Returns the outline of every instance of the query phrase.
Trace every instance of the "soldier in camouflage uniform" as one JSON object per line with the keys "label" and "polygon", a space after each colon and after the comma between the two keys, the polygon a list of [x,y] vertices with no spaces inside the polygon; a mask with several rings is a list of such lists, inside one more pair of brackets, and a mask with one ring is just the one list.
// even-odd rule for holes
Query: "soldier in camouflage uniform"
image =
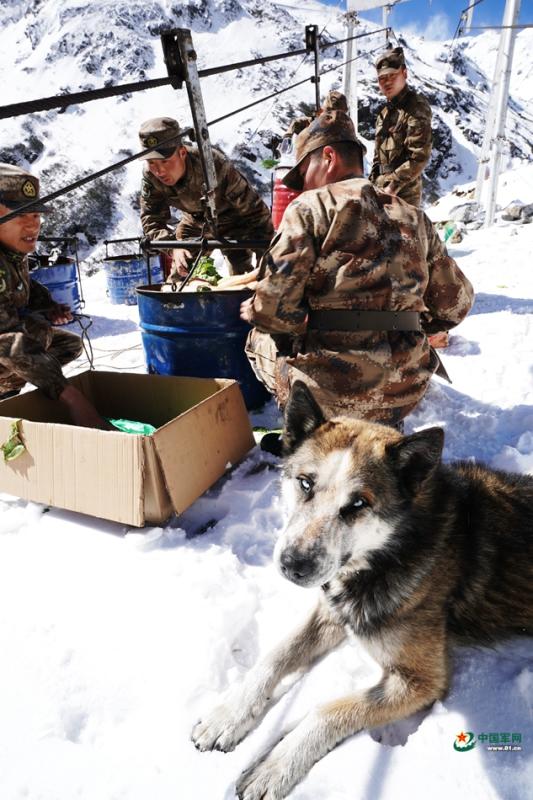
{"label": "soldier in camouflage uniform", "polygon": [[[271,241],[273,228],[269,209],[249,183],[220,151],[213,149],[213,157],[217,179],[215,202],[217,211],[218,231],[214,231],[207,223],[202,200],[204,179],[198,150],[194,147],[182,145],[180,138],[159,148],[157,143],[180,133],[179,123],[171,118],[163,117],[149,120],[142,124],[139,133],[142,148],[155,148],[143,157],[147,162],[143,175],[141,195],[141,220],[144,234],[152,240],[169,239],[170,206],[179,209],[182,215],[175,232],[177,239],[197,238],[203,236],[210,238],[222,237],[247,240]],[[232,274],[242,274],[252,269],[252,250],[222,250]],[[188,250],[174,250],[172,276],[187,274],[187,259],[192,256]]]}
{"label": "soldier in camouflage uniform", "polygon": [[[52,399],[58,399],[68,408],[75,423],[89,427],[106,427],[99,415],[78,390],[68,385],[61,368],[79,356],[83,350],[80,337],[70,332],[52,327],[69,321],[73,318],[68,306],[55,302],[46,288],[30,278],[27,257],[35,248],[40,228],[40,214],[47,210],[39,201],[39,180],[21,168],[0,162],[0,399],[16,394],[28,382],[34,384]],[[33,207],[2,224],[2,217],[34,200]]]}
{"label": "soldier in camouflage uniform", "polygon": [[422,171],[430,159],[432,147],[431,109],[427,99],[407,86],[407,73],[402,47],[396,47],[379,55],[375,62],[380,89],[387,98],[387,103],[379,112],[376,123],[375,146],[373,165],[369,178],[377,188],[395,194],[412,205],[420,207],[422,192]]}
{"label": "soldier in camouflage uniform", "polygon": [[358,141],[350,118],[340,110],[321,114],[296,140],[297,165],[283,178],[288,187],[305,191],[289,205],[277,234],[261,263],[255,296],[241,306],[241,316],[254,326],[247,340],[247,354],[258,377],[284,407],[292,384],[298,378],[307,384],[328,416],[346,414],[395,425],[417,405],[440,361],[428,344],[426,333],[455,327],[466,315],[472,304],[474,290],[446,251],[427,215],[392,194],[379,191],[362,175],[363,145]]}
{"label": "soldier in camouflage uniform", "polygon": [[[336,110],[341,110],[348,114],[348,109],[347,100],[344,94],[337,90],[331,90],[326,96],[325,100],[323,101],[321,111]],[[312,121],[314,117],[306,116],[303,116],[293,119],[284,135],[285,138],[294,134],[298,134],[304,130]]]}

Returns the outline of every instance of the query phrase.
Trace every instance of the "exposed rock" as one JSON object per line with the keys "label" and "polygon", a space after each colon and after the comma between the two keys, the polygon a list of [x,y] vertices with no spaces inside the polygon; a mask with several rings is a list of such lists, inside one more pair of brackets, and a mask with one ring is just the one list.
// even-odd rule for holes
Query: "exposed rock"
{"label": "exposed rock", "polygon": [[520,201],[513,201],[503,210],[501,216],[502,220],[509,221],[516,221],[520,219],[524,206],[524,204]]}
{"label": "exposed rock", "polygon": [[533,219],[533,203],[531,203],[522,207],[521,214],[521,218],[523,222],[531,222]]}
{"label": "exposed rock", "polygon": [[453,207],[449,212],[448,217],[456,222],[469,223],[474,221],[478,215],[479,211],[479,205],[475,202],[470,202]]}

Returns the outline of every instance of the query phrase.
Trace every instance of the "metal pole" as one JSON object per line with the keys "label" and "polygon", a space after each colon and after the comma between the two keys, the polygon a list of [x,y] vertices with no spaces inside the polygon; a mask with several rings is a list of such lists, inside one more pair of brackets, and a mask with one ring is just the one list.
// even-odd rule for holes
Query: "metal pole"
{"label": "metal pole", "polygon": [[217,185],[217,179],[209,136],[208,128],[196,61],[197,55],[194,49],[190,30],[178,28],[161,34],[162,43],[166,65],[174,88],[181,88],[182,82],[185,81],[194,125],[196,142],[198,148],[204,179],[204,199],[206,210],[206,214],[215,232],[217,227],[217,215],[215,199],[215,192]]}
{"label": "metal pole", "polygon": [[271,240],[262,240],[258,239],[250,240],[214,239],[176,240],[172,239],[164,240],[155,240],[151,241],[146,239],[141,242],[142,250],[147,251],[169,250],[176,249],[203,250],[207,251],[215,249],[234,250],[250,249],[254,250],[261,249],[267,249]]}
{"label": "metal pole", "polygon": [[477,3],[476,0],[469,0],[469,4],[468,6],[466,15],[465,32],[468,33],[470,32],[472,23],[474,7]]}
{"label": "metal pole", "polygon": [[311,81],[315,84],[315,102],[317,115],[320,111],[321,106],[320,95],[319,55],[318,30],[318,25],[307,25],[305,28],[305,40],[307,52],[312,52],[314,56],[314,76]]}
{"label": "metal pole", "polygon": [[512,27],[517,21],[520,9],[520,0],[507,0],[505,9],[503,25],[507,27],[501,33],[500,46],[502,53],[502,73],[496,108],[495,121],[495,139],[493,143],[489,168],[489,184],[488,199],[484,224],[486,228],[493,223],[496,203],[497,190],[503,145],[505,138],[505,126],[509,94],[509,89],[516,35],[516,30]]}
{"label": "metal pole", "polygon": [[383,5],[382,16],[382,25],[385,29],[385,45],[388,46],[389,42],[389,28],[388,26],[389,22],[389,18],[392,6],[389,4],[384,6]]}
{"label": "metal pole", "polygon": [[[349,111],[354,124],[356,133],[358,128],[358,110],[357,87],[357,63],[356,59],[358,54],[357,40],[346,42],[345,55],[345,61],[350,63],[346,63],[344,71],[344,93],[347,99]],[[353,10],[354,0],[348,0],[348,11],[345,17],[347,28],[347,38],[353,36],[355,26],[359,24],[356,11]]]}
{"label": "metal pole", "polygon": [[475,202],[481,205],[483,192],[484,182],[487,176],[487,166],[489,162],[490,151],[494,135],[497,99],[501,80],[501,67],[502,57],[501,42],[498,50],[494,72],[492,86],[487,112],[486,126],[481,149],[478,161],[478,168],[475,193]]}
{"label": "metal pole", "polygon": [[[346,38],[344,53],[344,59],[345,63],[343,79],[343,90],[348,102],[349,110],[351,106],[351,72],[349,63],[352,58],[352,42],[351,38],[354,32],[354,13],[348,10],[345,16]],[[347,0],[348,9],[350,8],[350,0]]]}

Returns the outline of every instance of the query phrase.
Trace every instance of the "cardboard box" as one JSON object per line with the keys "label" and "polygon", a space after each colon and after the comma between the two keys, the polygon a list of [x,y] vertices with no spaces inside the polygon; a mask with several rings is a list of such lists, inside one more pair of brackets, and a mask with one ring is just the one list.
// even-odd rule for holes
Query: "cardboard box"
{"label": "cardboard box", "polygon": [[0,402],[0,444],[8,439],[13,421],[23,419],[19,426],[26,451],[16,459],[5,463],[0,452],[0,490],[25,499],[137,526],[147,523],[163,523],[173,512],[181,513],[216,481],[229,466],[239,461],[255,445],[250,424],[238,382],[229,380],[87,371],[70,379],[92,402],[103,416],[148,422],[158,428],[152,436],[143,436],[71,426],[61,404],[49,400],[41,391],[36,390]]}

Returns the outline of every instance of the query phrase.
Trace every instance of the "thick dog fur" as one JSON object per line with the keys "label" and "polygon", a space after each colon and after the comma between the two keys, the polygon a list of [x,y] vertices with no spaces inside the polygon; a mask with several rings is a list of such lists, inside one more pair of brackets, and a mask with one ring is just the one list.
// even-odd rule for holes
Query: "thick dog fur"
{"label": "thick dog fur", "polygon": [[322,586],[321,600],[305,625],[255,666],[225,702],[194,727],[192,738],[198,749],[231,751],[261,718],[280,679],[307,666],[340,643],[351,630],[383,668],[382,678],[375,687],[315,708],[265,756],[242,775],[235,789],[240,800],[277,800],[286,796],[314,763],[345,738],[358,731],[398,720],[426,707],[445,694],[448,684],[448,649],[453,638],[486,644],[514,634],[533,634],[533,478],[493,471],[471,463],[440,464],[444,433],[438,427],[405,437],[389,427],[346,418],[326,421],[308,389],[300,381],[294,385],[285,414],[284,446],[286,453],[283,490],[291,511],[289,522],[276,547],[275,560],[286,578],[304,587]]}

